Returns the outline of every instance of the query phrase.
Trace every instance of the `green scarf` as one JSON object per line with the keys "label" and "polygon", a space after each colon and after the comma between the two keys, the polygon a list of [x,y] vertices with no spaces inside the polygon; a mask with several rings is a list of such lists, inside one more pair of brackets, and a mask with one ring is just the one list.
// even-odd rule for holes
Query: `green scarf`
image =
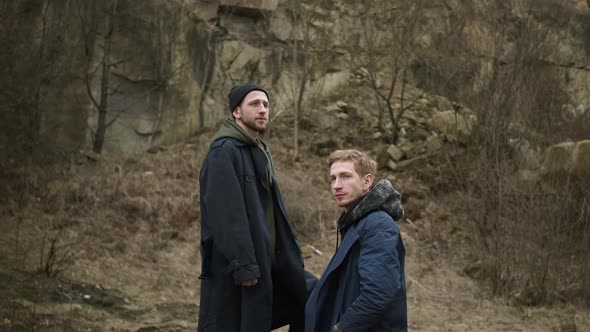
{"label": "green scarf", "polygon": [[262,182],[263,186],[268,192],[268,199],[265,205],[265,222],[267,225],[271,238],[273,258],[274,256],[276,238],[275,233],[274,206],[273,194],[271,188],[275,174],[274,170],[274,166],[270,152],[266,144],[258,137],[254,139],[250,136],[234,121],[233,117],[227,117],[222,126],[215,135],[213,139],[213,142],[221,138],[227,137],[235,139],[247,144],[257,146],[265,154],[267,161],[265,176]]}
{"label": "green scarf", "polygon": [[225,119],[223,124],[214,137],[213,141],[224,137],[228,137],[236,139],[244,143],[257,146],[263,151],[267,159],[266,177],[263,182],[264,189],[270,190],[270,186],[272,185],[272,179],[275,177],[274,166],[270,152],[266,144],[258,137],[255,139],[250,136],[234,121],[232,117],[229,117]]}

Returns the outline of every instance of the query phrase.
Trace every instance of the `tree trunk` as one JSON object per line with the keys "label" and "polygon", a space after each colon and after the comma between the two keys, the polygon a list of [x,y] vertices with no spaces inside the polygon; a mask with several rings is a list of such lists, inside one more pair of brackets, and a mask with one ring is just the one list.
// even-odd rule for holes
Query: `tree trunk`
{"label": "tree trunk", "polygon": [[113,28],[113,20],[116,13],[117,0],[113,0],[111,11],[106,17],[106,32],[104,38],[104,46],[102,62],[102,68],[101,91],[100,99],[98,107],[98,113],[99,113],[93,148],[93,151],[100,154],[102,151],[104,143],[107,124],[106,121],[108,108],[109,96],[110,62],[110,56]]}

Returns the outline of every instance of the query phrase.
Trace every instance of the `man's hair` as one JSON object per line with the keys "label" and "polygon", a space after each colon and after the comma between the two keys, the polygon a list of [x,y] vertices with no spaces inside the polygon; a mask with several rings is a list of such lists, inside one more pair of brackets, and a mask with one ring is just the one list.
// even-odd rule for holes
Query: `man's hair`
{"label": "man's hair", "polygon": [[357,150],[348,149],[350,150],[337,150],[330,154],[328,158],[328,167],[331,167],[334,162],[341,161],[352,161],[354,165],[356,172],[362,177],[368,174],[376,175],[377,167],[377,163],[365,153]]}

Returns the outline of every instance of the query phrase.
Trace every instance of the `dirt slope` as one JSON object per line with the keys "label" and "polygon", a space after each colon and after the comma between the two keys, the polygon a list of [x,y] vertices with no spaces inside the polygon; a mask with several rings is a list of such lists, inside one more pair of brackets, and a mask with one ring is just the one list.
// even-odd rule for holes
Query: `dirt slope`
{"label": "dirt slope", "polygon": [[[157,153],[138,156],[112,156],[95,160],[84,154],[70,156],[66,161],[39,164],[27,169],[12,167],[9,162],[2,167],[1,182],[3,187],[0,232],[0,331],[196,331],[198,312],[200,259],[199,254],[198,171],[213,132],[207,131],[184,142],[162,148]],[[463,265],[448,247],[454,244],[441,242],[432,233],[444,233],[452,228],[453,218],[444,221],[424,217],[420,222],[401,221],[400,226],[408,252],[407,275],[410,331],[590,331],[590,314],[588,309],[565,304],[549,307],[524,307],[511,304],[509,300],[491,298],[485,283],[475,283],[463,273]],[[324,158],[313,153],[313,133],[303,133],[309,139],[302,145],[303,157],[295,163],[289,156],[290,140],[287,123],[274,128],[276,134],[270,139],[279,179],[291,219],[296,225],[306,257],[306,267],[319,277],[335,249],[334,222],[338,214],[329,196],[324,167]],[[404,193],[423,190],[424,185],[411,174],[385,174]],[[436,197],[429,197],[431,210],[437,207]],[[307,245],[312,245],[321,255]]]}

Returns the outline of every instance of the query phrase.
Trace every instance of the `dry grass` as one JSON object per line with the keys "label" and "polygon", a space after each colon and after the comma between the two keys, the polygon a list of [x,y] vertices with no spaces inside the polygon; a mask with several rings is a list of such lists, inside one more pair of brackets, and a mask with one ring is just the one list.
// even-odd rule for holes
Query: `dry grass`
{"label": "dry grass", "polygon": [[[0,291],[3,299],[0,305],[7,318],[0,327],[57,330],[71,326],[84,326],[95,317],[103,317],[114,328],[140,328],[148,314],[155,318],[147,321],[165,321],[177,316],[179,311],[190,314],[179,326],[196,326],[200,261],[198,252],[199,230],[199,206],[198,173],[212,136],[211,130],[174,146],[165,147],[160,153],[138,156],[111,156],[95,161],[78,154],[69,160],[53,161],[23,169],[4,167],[1,181],[7,190],[2,193],[0,236],[0,271],[2,276],[26,276],[25,283],[9,277],[10,292]],[[325,240],[333,222],[335,210],[327,207],[325,183],[318,174],[324,172],[323,165],[316,170],[315,160],[305,165],[290,163],[289,155],[278,152],[276,156],[278,180],[287,203],[288,212],[297,231],[315,239],[317,235]],[[126,300],[108,308],[89,303],[72,289],[79,283],[95,286],[107,295],[125,294]],[[76,294],[58,301],[54,297],[58,292],[58,284],[68,289],[65,294]],[[34,294],[24,305],[18,303],[32,290]],[[165,309],[159,311],[153,306],[156,302]],[[283,141],[277,138],[274,144],[281,145]],[[53,281],[42,285],[41,280]],[[50,308],[62,308],[57,312]]]}
{"label": "dry grass", "polygon": [[[534,20],[522,21],[508,10],[503,19],[515,20],[521,32],[490,15],[488,24],[497,24],[498,31],[511,34],[492,41],[497,43],[492,49],[504,52],[506,39],[513,43],[514,55],[486,54],[492,59],[499,59],[493,77],[481,77],[482,59],[463,53],[458,45],[465,42],[462,19],[475,6],[455,15],[451,33],[428,47],[433,53],[420,53],[415,65],[430,72],[420,86],[461,101],[478,113],[479,122],[468,148],[454,147],[459,151],[430,158],[426,167],[395,174],[385,171],[378,177],[389,177],[402,193],[408,217],[399,224],[408,250],[407,274],[411,329],[433,331],[559,330],[573,321],[581,328],[590,326],[587,305],[590,295],[590,237],[588,187],[568,178],[554,179],[548,185],[521,181],[515,175],[516,167],[507,140],[514,137],[527,139],[536,148],[568,138],[588,138],[590,115],[573,122],[559,114],[560,104],[570,102],[559,86],[559,73],[532,59],[546,59],[553,43]],[[200,257],[198,253],[199,231],[198,171],[214,131],[208,131],[154,154],[108,157],[95,162],[80,153],[48,162],[23,158],[24,164],[0,160],[0,329],[63,331],[78,329],[127,331],[148,330],[195,330],[198,309]],[[317,104],[326,105],[345,100],[350,106],[349,121],[341,121],[328,133],[310,120],[302,113],[299,162],[292,161],[292,116],[284,113],[273,126],[271,142],[279,182],[291,222],[304,242],[315,245],[324,255],[310,254],[305,265],[319,276],[335,250],[335,222],[339,212],[329,194],[323,150],[335,148],[357,148],[377,154],[380,143],[371,138],[378,109],[370,88],[351,85]],[[479,269],[479,282],[467,277],[462,268]],[[474,92],[463,87],[486,81],[487,87]],[[556,1],[529,2],[540,8],[542,4]],[[489,14],[484,9],[481,19],[484,23]],[[83,294],[101,301],[88,302]]]}
{"label": "dry grass", "polygon": [[[195,330],[198,308],[199,242],[198,171],[213,132],[207,132],[163,151],[134,158],[110,158],[95,162],[49,164],[26,172],[5,174],[1,179],[8,189],[3,197],[0,247],[2,251],[0,277],[9,275],[10,292],[2,291],[2,308],[7,310],[11,327],[65,331],[69,328],[80,327],[97,330],[96,320],[102,328],[122,330],[156,327],[162,329]],[[478,195],[487,194],[480,187],[470,191],[444,192],[453,181],[447,180],[446,186],[439,179],[431,186],[424,182],[431,175],[427,170],[395,175],[385,171],[379,176],[391,178],[402,193],[411,220],[399,223],[408,251],[407,277],[412,327],[418,330],[436,330],[436,325],[466,330],[474,326],[490,330],[504,326],[538,326],[539,318],[556,326],[565,309],[541,309],[539,314],[524,313],[489,297],[490,282],[481,287],[460,272],[469,259],[488,258],[491,254],[480,256],[482,241],[491,242],[494,234],[500,234],[499,243],[525,254],[507,262],[501,268],[511,268],[509,285],[518,286],[527,279],[523,271],[516,269],[522,261],[535,262],[533,272],[542,271],[544,260],[536,241],[528,250],[519,234],[526,233],[526,223],[512,229],[504,226],[501,233],[489,233],[483,241],[475,231],[485,201]],[[321,274],[335,249],[335,223],[338,213],[329,194],[324,158],[313,154],[298,162],[291,162],[288,139],[278,135],[270,139],[276,163],[278,179],[291,220],[300,236],[302,247],[311,244],[324,253],[307,255],[305,266],[317,275]],[[42,239],[56,238],[68,245],[73,256],[53,279],[39,273]],[[548,274],[546,286],[558,285],[553,293],[565,296],[563,292],[579,290],[574,279],[560,279],[564,288],[555,282],[557,268]],[[560,264],[573,278],[580,264],[568,259]],[[440,167],[431,170],[435,178],[452,178]],[[102,300],[90,304],[79,295],[89,294]],[[314,144],[311,140],[302,145],[302,152]],[[499,314],[502,318],[494,325],[489,322]],[[55,294],[65,294],[60,301],[55,301]],[[522,316],[537,322],[522,323]],[[577,317],[578,327],[587,321]],[[19,223],[18,246],[15,226]],[[512,191],[525,187],[513,185]],[[572,252],[563,250],[563,257]]]}
{"label": "dry grass", "polygon": [[[167,253],[195,246],[198,237],[198,171],[204,152],[198,150],[204,145],[196,138],[192,141],[170,147],[158,155],[145,155],[140,158],[113,156],[96,162],[85,158],[49,163],[24,170],[5,168],[2,180],[7,189],[2,196],[2,220],[0,234],[1,264],[9,275],[16,273],[39,277],[38,271],[56,278],[61,283],[68,285],[80,281],[122,290],[139,303],[155,301],[148,296],[142,298],[141,293],[156,290],[173,294],[170,298],[184,298],[178,294],[193,295],[187,301],[196,307],[194,283],[197,279],[198,253],[196,248],[171,257]],[[42,288],[33,282],[11,284],[12,292],[2,300],[1,308],[11,307],[32,288],[43,294]],[[31,326],[42,326],[42,315],[35,314],[36,306],[31,304],[13,312],[10,321],[19,321],[18,315],[27,314]],[[183,281],[173,289],[168,288],[171,280],[166,270],[175,265],[184,267],[179,269],[172,268],[174,274],[184,275]],[[78,297],[70,298],[70,303],[85,302]],[[45,292],[51,295],[57,291],[53,286]],[[76,311],[64,311],[76,317]],[[53,315],[54,323],[62,318]],[[33,298],[31,303],[39,303],[38,299]],[[74,326],[84,326],[80,321]]]}

